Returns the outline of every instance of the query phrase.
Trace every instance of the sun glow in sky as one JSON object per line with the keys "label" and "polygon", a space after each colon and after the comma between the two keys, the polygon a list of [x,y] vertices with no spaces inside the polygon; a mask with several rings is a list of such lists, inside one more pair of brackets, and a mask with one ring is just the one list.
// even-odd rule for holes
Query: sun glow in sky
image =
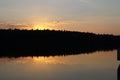
{"label": "sun glow in sky", "polygon": [[36,30],[36,29],[41,30],[49,29],[49,27],[48,29],[46,25],[33,25],[33,29]]}
{"label": "sun glow in sky", "polygon": [[34,24],[33,29],[37,30],[36,29],[44,30],[45,28],[45,26],[41,25],[35,25]]}
{"label": "sun glow in sky", "polygon": [[30,29],[37,30],[35,29],[41,30],[50,29],[51,31],[53,25],[54,27],[54,24],[52,23],[44,22],[42,23],[35,23],[31,25],[32,26],[28,28]]}
{"label": "sun glow in sky", "polygon": [[85,32],[104,33],[116,34],[120,35],[120,8],[120,0],[0,0],[0,28],[10,28],[29,29],[52,29],[63,30],[80,31]]}

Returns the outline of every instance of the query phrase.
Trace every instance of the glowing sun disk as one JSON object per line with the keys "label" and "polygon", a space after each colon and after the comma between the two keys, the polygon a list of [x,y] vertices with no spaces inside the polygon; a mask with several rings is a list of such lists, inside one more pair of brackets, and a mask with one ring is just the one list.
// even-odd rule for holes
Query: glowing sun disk
{"label": "glowing sun disk", "polygon": [[34,24],[33,29],[43,30],[47,28],[43,25],[35,25]]}

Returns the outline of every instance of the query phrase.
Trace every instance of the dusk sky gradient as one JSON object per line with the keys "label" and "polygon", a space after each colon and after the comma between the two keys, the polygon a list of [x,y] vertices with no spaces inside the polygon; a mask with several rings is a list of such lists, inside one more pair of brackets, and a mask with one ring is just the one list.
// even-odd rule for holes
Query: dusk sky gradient
{"label": "dusk sky gradient", "polygon": [[0,0],[0,28],[10,28],[29,29],[50,29],[63,30],[80,31],[85,32],[104,33],[115,34],[120,35],[120,0]]}

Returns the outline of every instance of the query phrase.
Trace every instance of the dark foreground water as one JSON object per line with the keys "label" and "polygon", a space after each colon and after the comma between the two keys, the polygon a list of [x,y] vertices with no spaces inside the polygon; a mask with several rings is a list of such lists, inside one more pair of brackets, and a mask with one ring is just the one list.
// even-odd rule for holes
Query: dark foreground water
{"label": "dark foreground water", "polygon": [[104,51],[98,52],[96,52],[89,54],[72,55],[66,56],[57,56],[51,57],[53,56],[47,57],[40,56],[38,57],[28,57],[10,58],[0,58],[0,80],[119,80],[119,72],[118,68],[120,63],[117,59],[117,50],[113,50],[115,51],[110,51],[102,52]]}

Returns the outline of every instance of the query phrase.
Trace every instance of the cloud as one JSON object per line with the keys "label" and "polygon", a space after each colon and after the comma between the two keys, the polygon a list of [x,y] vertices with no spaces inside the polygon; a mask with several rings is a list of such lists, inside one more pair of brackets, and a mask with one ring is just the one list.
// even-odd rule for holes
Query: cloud
{"label": "cloud", "polygon": [[3,23],[0,23],[0,29],[26,29],[30,26],[28,25],[16,24]]}
{"label": "cloud", "polygon": [[90,1],[84,0],[78,0],[83,3],[88,3]]}

